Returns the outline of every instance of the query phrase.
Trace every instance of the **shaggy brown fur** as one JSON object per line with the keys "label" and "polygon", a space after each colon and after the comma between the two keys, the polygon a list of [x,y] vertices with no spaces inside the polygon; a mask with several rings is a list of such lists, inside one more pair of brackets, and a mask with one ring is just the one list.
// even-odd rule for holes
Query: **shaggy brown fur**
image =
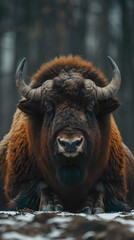
{"label": "shaggy brown fur", "polygon": [[[108,83],[103,74],[96,70],[91,63],[83,60],[79,57],[68,56],[70,57],[64,57],[56,58],[48,63],[43,65],[37,73],[32,76],[30,85],[34,88],[41,86],[44,81],[49,79],[53,79],[53,90],[45,96],[42,96],[41,102],[33,102],[24,99],[18,104],[18,108],[14,116],[13,123],[10,131],[0,144],[0,152],[1,192],[0,209],[6,208],[8,204],[30,185],[31,182],[36,179],[47,183],[51,190],[57,194],[61,200],[65,210],[72,211],[76,211],[80,209],[83,203],[93,190],[98,182],[102,183],[104,187],[109,185],[116,199],[124,203],[126,202],[133,206],[134,204],[133,190],[131,187],[134,181],[133,172],[133,157],[124,145],[117,127],[113,118],[112,113],[119,105],[118,101],[113,98],[105,101],[97,102],[91,94],[87,93],[84,87],[84,79],[91,79],[100,87],[104,86]],[[83,133],[86,139],[85,152],[82,157],[77,159],[78,165],[85,164],[82,179],[79,183],[73,186],[69,187],[64,184],[58,172],[59,162],[66,161],[66,159],[60,159],[55,153],[55,136],[60,132],[65,132],[73,134],[77,131]],[[92,104],[94,101],[94,108],[92,113],[86,113],[87,106]],[[51,104],[55,106],[53,112],[46,109],[51,108]]]}

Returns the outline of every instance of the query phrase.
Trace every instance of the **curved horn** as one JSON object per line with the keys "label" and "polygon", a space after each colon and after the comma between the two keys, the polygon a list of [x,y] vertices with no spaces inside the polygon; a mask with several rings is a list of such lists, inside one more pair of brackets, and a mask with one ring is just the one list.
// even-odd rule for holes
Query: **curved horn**
{"label": "curved horn", "polygon": [[113,71],[113,75],[112,80],[108,85],[104,87],[100,87],[96,86],[96,84],[90,79],[85,79],[85,87],[87,90],[88,91],[93,92],[96,96],[97,100],[101,100],[99,101],[105,100],[109,98],[111,98],[115,96],[119,89],[121,83],[121,79],[120,72],[117,65],[116,64],[111,57],[108,56],[108,59],[112,67]]}
{"label": "curved horn", "polygon": [[106,87],[101,87],[103,88],[96,86],[97,95],[97,99],[99,100],[103,100],[108,99],[114,97],[117,93],[120,87],[121,81],[121,77],[120,72],[118,67],[111,57],[108,56],[108,59],[112,67],[113,71],[113,75],[112,80]]}
{"label": "curved horn", "polygon": [[16,74],[16,85],[18,89],[18,90],[21,94],[24,97],[29,100],[39,101],[41,100],[41,96],[42,92],[43,89],[47,91],[51,89],[52,87],[52,80],[48,80],[43,83],[42,86],[39,87],[35,89],[33,89],[26,84],[23,79],[23,70],[26,60],[26,58],[24,58],[20,63],[17,69]]}

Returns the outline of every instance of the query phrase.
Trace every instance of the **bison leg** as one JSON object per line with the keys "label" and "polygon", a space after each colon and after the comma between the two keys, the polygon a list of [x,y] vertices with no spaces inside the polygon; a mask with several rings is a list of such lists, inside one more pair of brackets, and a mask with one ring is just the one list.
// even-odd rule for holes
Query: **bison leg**
{"label": "bison leg", "polygon": [[97,214],[104,213],[105,212],[104,199],[103,193],[99,192],[96,194],[96,201],[94,201],[92,212],[93,214]]}
{"label": "bison leg", "polygon": [[93,196],[91,195],[89,196],[88,196],[81,209],[79,212],[79,213],[92,214],[93,199]]}
{"label": "bison leg", "polygon": [[86,200],[83,205],[82,209],[78,212],[82,213],[91,214],[95,214],[104,213],[105,211],[104,200],[104,196],[103,185],[101,184],[97,184],[95,187],[95,188],[92,192],[91,194],[90,192]]}
{"label": "bison leg", "polygon": [[123,199],[121,200],[115,193],[114,188],[112,185],[108,184],[109,185],[101,184],[97,184],[92,192],[90,193],[89,194],[80,212],[90,214],[90,213],[95,214],[97,214],[107,212],[113,212],[124,211],[128,211],[130,210],[128,206]]}
{"label": "bison leg", "polygon": [[47,184],[43,183],[41,183],[40,186],[40,190],[41,194],[40,199],[40,203],[39,210],[44,211],[63,211],[63,208],[61,202],[56,194],[52,193],[52,190],[51,192]]}
{"label": "bison leg", "polygon": [[27,183],[27,188],[25,190],[21,191],[21,192],[15,199],[11,200],[10,205],[12,208],[12,210],[20,210],[26,208],[30,208],[28,209],[36,210],[36,212],[39,208],[40,196],[40,186],[38,180],[37,180]]}
{"label": "bison leg", "polygon": [[104,194],[105,210],[107,212],[111,212],[126,211],[130,211],[130,207],[126,204],[126,200],[124,199],[119,195],[117,195],[114,186],[110,184],[105,184],[104,187]]}

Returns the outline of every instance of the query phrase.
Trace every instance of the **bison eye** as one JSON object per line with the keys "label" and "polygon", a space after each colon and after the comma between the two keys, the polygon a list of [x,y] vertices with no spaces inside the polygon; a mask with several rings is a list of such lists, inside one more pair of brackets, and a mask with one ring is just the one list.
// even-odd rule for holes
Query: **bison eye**
{"label": "bison eye", "polygon": [[53,110],[53,106],[51,105],[47,105],[46,108],[47,113],[48,112],[52,112]]}
{"label": "bison eye", "polygon": [[87,111],[92,112],[93,108],[94,108],[94,104],[89,105],[87,107]]}
{"label": "bison eye", "polygon": [[45,108],[46,112],[50,113],[54,111],[54,107],[52,103],[45,102]]}

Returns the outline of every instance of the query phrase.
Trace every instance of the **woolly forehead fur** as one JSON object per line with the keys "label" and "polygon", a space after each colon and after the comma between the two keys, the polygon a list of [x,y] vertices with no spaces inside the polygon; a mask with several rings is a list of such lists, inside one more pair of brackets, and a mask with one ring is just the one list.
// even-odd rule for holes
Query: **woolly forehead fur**
{"label": "woolly forehead fur", "polygon": [[66,73],[73,72],[79,73],[79,76],[83,77],[83,79],[89,79],[93,80],[96,84],[98,86],[104,86],[108,83],[106,79],[102,73],[94,68],[92,65],[92,63],[84,60],[80,57],[79,56],[75,56],[69,55],[68,57],[62,56],[61,55],[58,59],[57,57],[49,62],[45,64],[43,64],[37,72],[37,73],[32,76],[30,85],[35,88],[42,85],[43,82],[49,79],[53,79],[63,72],[68,72]]}

